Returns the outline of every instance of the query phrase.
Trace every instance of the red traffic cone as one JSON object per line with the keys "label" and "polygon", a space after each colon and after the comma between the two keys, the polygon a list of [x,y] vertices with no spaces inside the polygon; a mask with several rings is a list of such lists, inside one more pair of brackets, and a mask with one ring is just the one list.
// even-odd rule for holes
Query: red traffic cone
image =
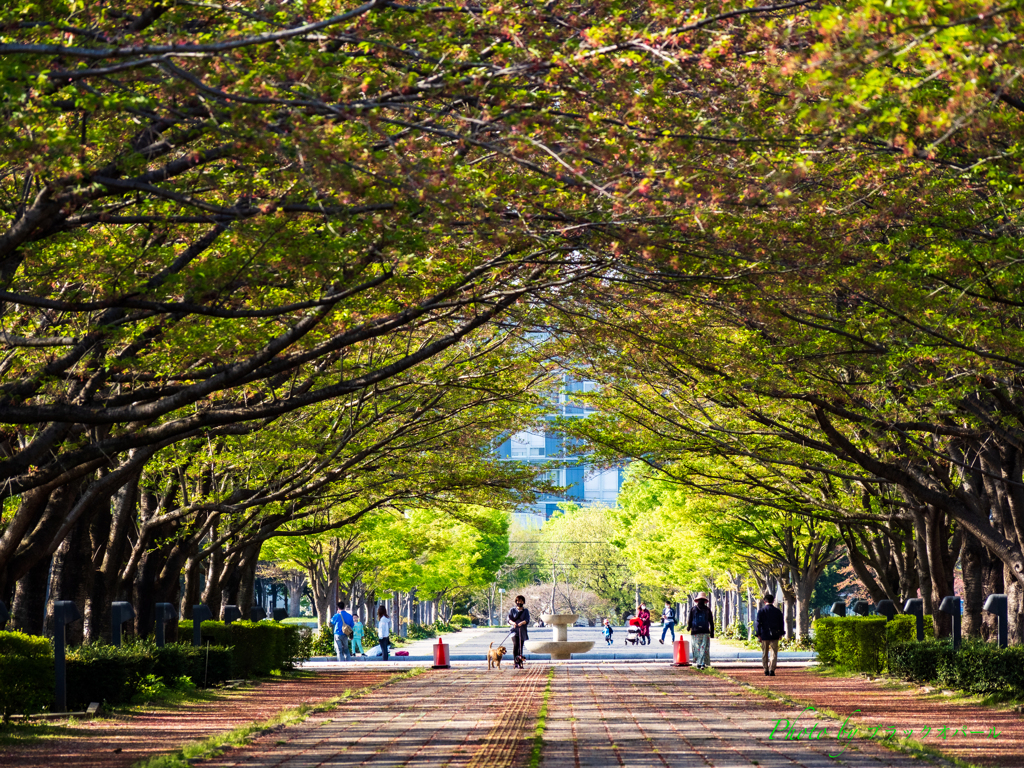
{"label": "red traffic cone", "polygon": [[443,643],[443,639],[439,637],[437,644],[433,646],[433,669],[450,668],[449,655],[449,646]]}
{"label": "red traffic cone", "polygon": [[674,659],[673,666],[689,666],[689,643],[681,637],[673,643]]}

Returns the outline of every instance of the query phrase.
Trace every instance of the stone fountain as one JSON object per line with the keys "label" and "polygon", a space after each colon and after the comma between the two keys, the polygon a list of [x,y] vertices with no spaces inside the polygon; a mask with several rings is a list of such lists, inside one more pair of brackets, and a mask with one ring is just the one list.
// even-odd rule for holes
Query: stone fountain
{"label": "stone fountain", "polygon": [[553,628],[553,636],[551,640],[528,640],[525,644],[527,651],[538,654],[549,654],[552,660],[568,660],[573,653],[587,653],[593,646],[595,641],[567,641],[567,628],[575,623],[579,616],[575,614],[542,614],[541,619]]}

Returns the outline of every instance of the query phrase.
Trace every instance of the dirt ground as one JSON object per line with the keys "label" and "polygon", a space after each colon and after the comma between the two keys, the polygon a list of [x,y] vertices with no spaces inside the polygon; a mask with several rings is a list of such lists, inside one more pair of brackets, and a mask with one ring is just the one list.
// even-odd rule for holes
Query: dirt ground
{"label": "dirt ground", "polygon": [[78,722],[62,737],[46,738],[34,743],[0,746],[0,766],[17,766],[21,768],[52,768],[56,765],[92,768],[126,768],[151,755],[171,752],[187,742],[201,740],[252,722],[267,720],[282,710],[306,704],[316,704],[341,695],[347,690],[355,690],[383,682],[395,674],[395,670],[340,670],[320,673],[314,678],[272,680],[249,687],[217,693],[217,700],[186,705],[175,709],[147,712],[125,717]]}
{"label": "dirt ground", "polygon": [[811,703],[820,710],[829,709],[859,726],[858,736],[866,734],[876,725],[882,724],[881,732],[892,726],[900,736],[911,730],[910,738],[966,761],[980,765],[1004,768],[1024,768],[1024,721],[1020,714],[953,700],[940,694],[924,696],[918,687],[897,691],[880,680],[869,680],[864,677],[824,677],[801,667],[780,667],[775,677],[765,677],[761,668],[722,669],[730,677],[753,686],[766,688],[797,700]]}

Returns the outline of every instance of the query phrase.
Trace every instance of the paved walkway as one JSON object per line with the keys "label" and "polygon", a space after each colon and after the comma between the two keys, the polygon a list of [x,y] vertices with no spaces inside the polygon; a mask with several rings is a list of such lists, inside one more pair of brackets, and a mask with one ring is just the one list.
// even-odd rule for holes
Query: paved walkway
{"label": "paved walkway", "polygon": [[[447,670],[428,670],[411,679],[397,680],[299,724],[267,732],[248,745],[200,764],[214,768],[408,767],[413,768],[529,768],[539,716],[547,701],[539,768],[749,768],[935,768],[950,765],[937,758],[918,759],[889,749],[869,736],[872,727],[932,728],[927,738],[915,732],[914,739],[980,766],[1024,767],[1024,729],[1019,715],[891,688],[863,678],[825,678],[791,664],[781,668],[776,678],[765,678],[759,670],[730,667],[725,675],[655,662],[606,662],[528,663],[526,670],[487,670],[483,663],[464,663]],[[0,766],[129,766],[145,756],[169,751],[185,742],[269,716],[303,701],[316,701],[379,682],[401,665],[382,664],[373,671],[362,665],[346,665],[314,678],[266,683],[257,688],[223,694],[218,701],[114,721],[86,722],[52,740],[0,746]],[[792,697],[789,701],[768,700],[740,682]],[[844,721],[809,713],[806,702],[835,711]]]}
{"label": "paved walkway", "polygon": [[[594,641],[593,649],[584,654],[574,654],[573,658],[593,661],[616,660],[651,660],[668,661],[672,659],[672,646],[668,636],[664,644],[659,643],[661,628],[656,626],[652,628],[653,643],[646,645],[629,645],[625,643],[625,627],[616,628],[611,646],[606,644],[600,628],[572,627],[568,630],[569,640]],[[490,627],[473,627],[443,637],[453,661],[480,661],[485,659],[489,644],[499,645],[503,643],[511,654],[512,644],[506,628]],[[712,663],[747,662],[760,662],[762,651],[743,648],[711,640]],[[403,660],[419,664],[432,659],[432,647],[438,640],[428,639],[409,643],[402,647],[410,655],[398,658],[392,653],[392,660]],[[815,657],[811,651],[780,652],[780,659],[787,661],[810,661]],[[530,640],[550,639],[552,632],[551,628],[530,627]],[[527,654],[527,659],[540,662],[549,660],[548,655]],[[322,665],[331,661],[328,656],[312,660],[314,665]]]}
{"label": "paved walkway", "polygon": [[767,701],[727,679],[690,669],[657,664],[530,664],[525,671],[458,668],[431,672],[394,684],[298,726],[258,739],[253,745],[204,764],[213,768],[301,768],[355,766],[437,768],[525,768],[529,765],[534,731],[546,687],[550,689],[540,768],[606,768],[663,766],[667,768],[797,768],[925,768],[942,764],[891,751],[867,739],[845,744],[837,739],[838,722],[826,723],[827,738],[786,739],[784,722],[811,724],[802,707]]}

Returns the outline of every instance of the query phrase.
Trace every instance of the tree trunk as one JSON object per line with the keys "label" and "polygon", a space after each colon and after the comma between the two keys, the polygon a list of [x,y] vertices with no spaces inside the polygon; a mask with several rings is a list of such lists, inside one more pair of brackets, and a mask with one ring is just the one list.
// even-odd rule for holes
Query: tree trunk
{"label": "tree trunk", "polygon": [[810,628],[810,604],[814,588],[819,574],[809,572],[804,574],[802,578],[797,582],[795,592],[795,615],[796,635],[802,640],[809,638]]}
{"label": "tree trunk", "polygon": [[287,582],[288,596],[287,595],[289,616],[293,618],[299,617],[301,613],[301,599],[305,585],[305,579],[302,577],[295,576]]}
{"label": "tree trunk", "polygon": [[39,559],[17,582],[11,610],[11,617],[7,629],[33,635],[44,635],[44,624],[47,614],[47,591],[50,569],[50,558]]}
{"label": "tree trunk", "polygon": [[984,583],[985,569],[988,554],[986,549],[977,538],[969,533],[965,533],[963,540],[961,567],[964,584],[962,629],[965,636],[980,639],[982,635],[983,621]]}

